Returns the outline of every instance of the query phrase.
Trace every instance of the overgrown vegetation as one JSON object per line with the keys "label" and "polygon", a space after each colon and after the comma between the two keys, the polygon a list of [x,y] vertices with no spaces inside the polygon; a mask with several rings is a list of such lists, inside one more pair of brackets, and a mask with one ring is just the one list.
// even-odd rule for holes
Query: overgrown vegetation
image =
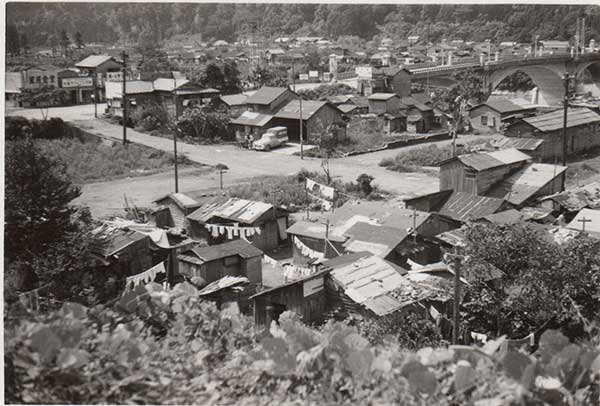
{"label": "overgrown vegetation", "polygon": [[[439,163],[452,157],[452,145],[447,145],[439,148],[436,144],[413,148],[398,153],[395,157],[382,159],[379,165],[389,170],[398,172],[415,171],[421,166],[432,167],[439,166]],[[456,147],[457,154],[465,154],[473,152],[473,144],[465,144]]]}
{"label": "overgrown vegetation", "polygon": [[356,94],[356,89],[344,84],[324,84],[313,89],[299,90],[297,92],[303,100],[321,100],[323,101],[332,96],[343,95]]}
{"label": "overgrown vegetation", "polygon": [[[263,176],[249,183],[236,185],[227,190],[231,196],[252,200],[263,201],[285,206],[293,210],[301,210],[309,203],[313,209],[320,209],[320,203],[306,195],[305,184],[307,177],[323,184],[328,184],[325,174],[303,170],[294,175],[288,176],[281,175]],[[371,184],[374,179],[368,175],[363,174],[354,182],[344,182],[337,180],[332,181],[330,185],[345,194],[339,194],[335,203],[337,208],[348,201],[349,196],[373,200],[378,200],[388,197],[388,193]]]}
{"label": "overgrown vegetation", "polygon": [[162,105],[155,103],[156,104],[144,105],[134,110],[131,116],[132,121],[137,131],[138,130],[145,131],[162,130],[166,129],[169,124],[170,118],[168,112]]}
{"label": "overgrown vegetation", "polygon": [[216,143],[233,139],[228,129],[229,117],[225,112],[215,108],[211,105],[206,106],[197,106],[185,110],[181,116],[177,119],[174,125],[180,129],[185,140],[196,143]]}
{"label": "overgrown vegetation", "polygon": [[23,315],[21,320],[7,319],[5,349],[5,398],[8,403],[117,404],[133,403],[170,404],[360,404],[443,405],[472,404],[506,405],[511,404],[596,405],[600,388],[600,352],[597,339],[572,344],[558,332],[549,330],[540,337],[538,350],[532,356],[507,348],[505,339],[490,341],[481,350],[474,347],[422,348],[417,352],[402,351],[397,342],[373,345],[354,328],[339,322],[330,322],[318,331],[302,324],[293,313],[281,314],[278,325],[273,323],[268,333],[257,331],[248,319],[227,308],[220,311],[212,304],[197,298],[194,287],[181,285],[166,293],[154,284],[126,294],[113,308],[97,307],[91,309],[68,303],[59,311],[46,316]]}

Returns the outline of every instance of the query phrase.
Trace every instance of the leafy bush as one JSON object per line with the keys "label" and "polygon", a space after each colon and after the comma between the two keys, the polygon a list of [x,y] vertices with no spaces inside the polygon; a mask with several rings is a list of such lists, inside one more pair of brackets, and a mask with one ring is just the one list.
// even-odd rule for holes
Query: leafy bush
{"label": "leafy bush", "polygon": [[145,105],[135,110],[135,111],[132,115],[132,120],[135,126],[140,128],[144,131],[150,131],[160,129],[166,127],[169,122],[169,114],[163,106],[159,104],[152,104],[148,105]]}
{"label": "leafy bush", "polygon": [[89,403],[216,404],[397,404],[406,405],[509,404],[596,405],[600,388],[600,349],[596,343],[584,342],[573,344],[558,332],[549,330],[541,336],[537,353],[530,355],[508,348],[505,338],[490,341],[482,348],[462,346],[443,348],[425,347],[416,352],[398,351],[397,344],[372,345],[355,328],[339,322],[329,322],[318,331],[303,325],[294,314],[287,312],[280,316],[279,325],[273,323],[268,333],[255,330],[249,319],[227,308],[220,311],[212,304],[200,300],[190,285],[179,285],[167,293],[154,284],[128,293],[112,308],[98,306],[90,309],[74,304],[65,304],[61,310],[45,316],[24,315],[20,321],[7,319],[5,338],[5,396],[8,403],[40,403],[85,404]]}
{"label": "leafy bush", "polygon": [[303,100],[326,100],[328,97],[340,95],[356,94],[356,89],[344,84],[324,84],[312,89],[300,90],[297,92]]}
{"label": "leafy bush", "polygon": [[16,140],[23,139],[28,136],[37,139],[56,139],[70,136],[71,132],[67,131],[64,121],[60,118],[51,118],[47,120],[30,120],[20,116],[7,116],[5,119],[5,140]]}
{"label": "leafy bush", "polygon": [[224,140],[229,140],[233,138],[228,129],[229,118],[227,114],[220,110],[215,110],[207,106],[198,106],[192,108],[186,109],[176,122],[177,127],[180,128],[185,139],[197,143],[215,143]]}

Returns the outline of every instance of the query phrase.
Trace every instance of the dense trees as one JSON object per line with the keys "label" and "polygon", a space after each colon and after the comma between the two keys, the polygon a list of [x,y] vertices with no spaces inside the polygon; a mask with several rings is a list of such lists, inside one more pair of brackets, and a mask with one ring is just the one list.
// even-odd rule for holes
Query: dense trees
{"label": "dense trees", "polygon": [[49,45],[50,34],[58,35],[63,28],[68,32],[80,32],[88,42],[112,42],[135,43],[143,33],[151,33],[157,43],[177,34],[201,34],[207,39],[222,39],[230,41],[242,38],[296,34],[301,35],[321,35],[335,38],[345,35],[355,35],[365,40],[379,34],[405,40],[408,34],[428,37],[433,41],[448,38],[480,41],[486,38],[529,42],[536,33],[543,38],[567,40],[574,35],[577,15],[584,10],[589,17],[586,38],[597,37],[600,32],[600,12],[598,6],[540,5],[514,5],[436,4],[416,5],[275,4],[175,3],[168,4],[94,3],[63,4],[59,3],[31,4],[8,3],[6,20],[18,25],[21,34],[26,34],[34,45]]}

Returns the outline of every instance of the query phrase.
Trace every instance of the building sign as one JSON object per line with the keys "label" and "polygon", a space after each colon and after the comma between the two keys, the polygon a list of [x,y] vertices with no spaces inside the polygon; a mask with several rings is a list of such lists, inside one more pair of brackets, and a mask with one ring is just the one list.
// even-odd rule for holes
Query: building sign
{"label": "building sign", "polygon": [[304,282],[303,285],[303,297],[307,297],[324,289],[324,279],[323,277],[319,277]]}
{"label": "building sign", "polygon": [[318,78],[319,76],[319,72],[317,71],[309,71],[309,77],[312,78]]}
{"label": "building sign", "polygon": [[122,72],[107,72],[106,75],[106,80],[109,81],[122,81]]}
{"label": "building sign", "polygon": [[357,67],[356,66],[355,71],[359,78],[364,79],[371,79],[372,77],[372,67]]}
{"label": "building sign", "polygon": [[299,80],[307,80],[309,79],[309,75],[307,74],[299,74]]}
{"label": "building sign", "polygon": [[92,77],[77,77],[73,78],[66,78],[62,79],[62,87],[65,88],[88,87],[92,87],[93,85],[93,81]]}

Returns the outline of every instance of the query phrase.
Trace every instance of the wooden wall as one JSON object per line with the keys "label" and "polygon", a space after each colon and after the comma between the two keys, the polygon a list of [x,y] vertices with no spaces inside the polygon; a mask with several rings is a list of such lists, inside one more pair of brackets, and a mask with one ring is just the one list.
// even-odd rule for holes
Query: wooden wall
{"label": "wooden wall", "polygon": [[[473,128],[481,133],[487,134],[490,133],[498,133],[501,123],[501,115],[496,111],[485,105],[481,105],[471,110],[469,114],[469,119],[470,123]],[[487,125],[481,125],[481,117],[486,115],[487,119]],[[495,126],[493,126],[493,121],[495,118]]]}

